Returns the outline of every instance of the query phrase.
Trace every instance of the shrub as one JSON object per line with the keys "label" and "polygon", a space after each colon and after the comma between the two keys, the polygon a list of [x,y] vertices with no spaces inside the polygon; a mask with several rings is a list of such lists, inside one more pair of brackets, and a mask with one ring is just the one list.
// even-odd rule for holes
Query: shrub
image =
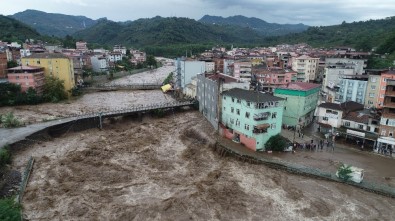
{"label": "shrub", "polygon": [[65,91],[64,85],[64,81],[57,78],[53,76],[46,76],[45,78],[45,82],[43,90],[43,97],[46,101],[55,103],[65,99],[67,98],[67,95]]}
{"label": "shrub", "polygon": [[349,165],[341,164],[339,168],[338,169],[337,174],[340,179],[344,181],[348,181],[351,177],[352,170],[351,169],[351,165]]}
{"label": "shrub", "polygon": [[286,147],[288,143],[287,139],[278,134],[279,135],[272,136],[267,142],[265,146],[266,150],[279,151],[283,151],[285,147]]}
{"label": "shrub", "polygon": [[0,220],[5,221],[20,221],[21,219],[20,205],[16,203],[13,199],[9,198],[5,198],[7,199],[0,199]]}
{"label": "shrub", "polygon": [[21,122],[14,116],[12,112],[11,112],[7,114],[3,116],[2,115],[1,122],[3,126],[3,127],[7,128],[11,128],[21,126]]}
{"label": "shrub", "polygon": [[11,163],[11,155],[9,151],[9,147],[7,146],[3,146],[0,150],[0,168],[2,168],[7,164]]}

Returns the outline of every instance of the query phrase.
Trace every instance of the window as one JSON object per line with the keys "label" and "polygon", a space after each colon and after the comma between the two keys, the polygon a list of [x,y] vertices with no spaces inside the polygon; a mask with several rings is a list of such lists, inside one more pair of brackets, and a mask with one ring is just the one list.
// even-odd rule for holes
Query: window
{"label": "window", "polygon": [[231,113],[234,113],[234,109],[235,108],[231,107]]}
{"label": "window", "polygon": [[375,85],[371,85],[371,89],[374,90],[376,89],[376,86]]}
{"label": "window", "polygon": [[226,96],[224,96],[223,99],[226,100]]}
{"label": "window", "polygon": [[239,115],[240,115],[240,109],[236,109],[236,114]]}
{"label": "window", "polygon": [[245,130],[249,131],[249,125],[247,124],[245,124]]}
{"label": "window", "polygon": [[241,100],[239,99],[237,99],[237,103],[241,103]]}
{"label": "window", "polygon": [[377,81],[377,79],[378,78],[375,77],[371,78],[371,82],[373,82],[373,83]]}
{"label": "window", "polygon": [[235,99],[232,97],[232,101],[233,103]]}
{"label": "window", "polygon": [[288,107],[284,107],[284,110],[288,109],[286,108]]}
{"label": "window", "polygon": [[328,117],[323,117],[324,122],[325,121],[328,121]]}
{"label": "window", "polygon": [[381,136],[385,136],[386,134],[386,130],[382,130],[381,132]]}
{"label": "window", "polygon": [[383,78],[383,82],[386,82],[387,79],[385,78]]}
{"label": "window", "polygon": [[236,126],[240,127],[238,126],[240,126],[240,122],[237,118],[236,121]]}
{"label": "window", "polygon": [[247,106],[250,107],[250,103],[251,102],[247,101]]}
{"label": "window", "polygon": [[364,129],[364,125],[360,124],[358,125],[359,129]]}
{"label": "window", "polygon": [[389,137],[392,137],[393,135],[393,131],[390,131],[389,133]]}
{"label": "window", "polygon": [[350,127],[350,122],[346,121],[345,123],[344,121],[344,126],[349,127]]}
{"label": "window", "polygon": [[272,124],[271,125],[271,129],[275,129],[276,128],[276,124],[274,123]]}
{"label": "window", "polygon": [[272,119],[276,118],[277,116],[277,112],[273,112],[272,115]]}
{"label": "window", "polygon": [[245,116],[247,119],[250,117],[250,113],[248,112],[247,113],[246,111]]}
{"label": "window", "polygon": [[380,89],[382,90],[386,90],[386,86],[384,86]]}
{"label": "window", "polygon": [[226,111],[226,107],[222,108],[225,110],[223,111]]}
{"label": "window", "polygon": [[373,105],[373,102],[372,101],[368,101],[369,106],[370,105]]}
{"label": "window", "polygon": [[28,76],[24,76],[24,79],[28,79]]}
{"label": "window", "polygon": [[369,93],[369,97],[372,98],[376,97],[375,96],[375,93]]}
{"label": "window", "polygon": [[381,93],[380,98],[384,98],[384,94],[382,94]]}

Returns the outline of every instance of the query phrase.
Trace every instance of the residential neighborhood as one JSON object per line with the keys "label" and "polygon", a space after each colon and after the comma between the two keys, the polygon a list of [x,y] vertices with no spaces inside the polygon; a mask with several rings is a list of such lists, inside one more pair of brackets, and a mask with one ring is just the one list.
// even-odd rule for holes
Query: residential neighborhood
{"label": "residential neighborhood", "polygon": [[[395,176],[395,61],[394,34],[389,34],[394,17],[356,22],[343,21],[337,25],[322,26],[299,24],[279,24],[289,18],[285,13],[292,13],[295,21],[315,14],[296,16],[296,10],[285,11],[273,24],[257,18],[238,15],[227,18],[205,14],[200,20],[174,16],[170,9],[165,17],[141,18],[136,20],[114,21],[100,15],[95,20],[82,16],[47,13],[28,8],[26,11],[7,16],[0,15],[0,28],[6,32],[0,36],[0,220],[394,220]],[[204,12],[241,9],[245,10],[251,5],[259,5],[258,11],[284,8],[285,4],[296,8],[297,4],[286,0],[284,4],[235,2],[205,4]],[[139,5],[125,2],[116,6],[118,16],[134,15]],[[75,4],[75,14],[90,7],[110,11],[99,4],[91,5],[84,2],[64,1],[64,5]],[[150,4],[154,11],[159,6],[165,8],[164,3]],[[166,2],[174,8],[190,4],[177,4]],[[196,6],[205,1],[195,1]]]}

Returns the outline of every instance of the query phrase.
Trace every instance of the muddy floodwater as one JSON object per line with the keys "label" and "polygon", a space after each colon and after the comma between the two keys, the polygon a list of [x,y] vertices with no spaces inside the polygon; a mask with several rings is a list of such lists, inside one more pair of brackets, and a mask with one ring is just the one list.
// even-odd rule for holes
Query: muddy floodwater
{"label": "muddy floodwater", "polygon": [[13,162],[13,168],[22,171],[29,157],[34,156],[36,160],[23,201],[23,213],[28,220],[209,220],[395,220],[395,200],[342,184],[303,177],[261,166],[238,161],[230,157],[221,157],[210,149],[216,140],[214,131],[198,111],[186,111],[170,114],[163,118],[159,118],[147,116],[142,119],[122,118],[116,121],[105,122],[103,130],[92,129],[76,133],[69,133],[22,149],[16,153]]}

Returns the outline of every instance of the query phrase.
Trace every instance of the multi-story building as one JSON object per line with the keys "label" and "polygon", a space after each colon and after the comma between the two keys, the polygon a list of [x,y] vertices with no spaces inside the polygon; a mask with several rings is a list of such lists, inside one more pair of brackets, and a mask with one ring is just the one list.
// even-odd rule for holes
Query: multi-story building
{"label": "multi-story building", "polygon": [[355,70],[355,64],[350,64],[339,63],[335,64],[327,64],[327,65],[324,71],[323,82],[322,89],[326,95],[326,102],[333,102],[335,101],[336,93],[338,92],[340,80],[347,77],[348,76],[354,76],[356,75]]}
{"label": "multi-story building", "polygon": [[78,41],[77,43],[76,41],[76,50],[83,52],[84,52],[88,51],[87,42]]}
{"label": "multi-story building", "polygon": [[357,103],[353,101],[348,101],[340,104],[338,103],[331,103],[329,102],[320,104],[317,109],[317,121],[320,127],[320,131],[324,133],[328,132],[334,128],[340,128],[342,125],[342,119],[346,116],[351,112],[363,110],[363,105],[359,103]]}
{"label": "multi-story building", "polygon": [[221,92],[234,88],[249,89],[249,82],[242,82],[238,79],[227,75],[219,74],[207,74],[203,73],[197,75],[197,99],[199,102],[199,110],[204,116],[212,125],[218,131],[218,120],[220,117],[218,116],[219,112],[218,107],[220,107],[221,103],[218,99]]}
{"label": "multi-story building", "polygon": [[32,88],[36,90],[37,94],[42,94],[43,88],[45,81],[44,72],[44,68],[40,67],[30,66],[20,66],[8,69],[8,81],[11,83],[17,84],[21,86],[21,91],[24,92],[28,90],[28,88]]}
{"label": "multi-story building", "polygon": [[220,133],[227,138],[243,144],[248,148],[254,150],[265,150],[265,145],[269,138],[280,133],[281,132],[283,108],[283,99],[278,97],[263,93],[235,88],[222,93],[221,124]]}
{"label": "multi-story building", "polygon": [[187,84],[191,83],[193,77],[196,77],[198,74],[207,72],[206,71],[206,65],[204,61],[188,60],[180,60],[180,59],[176,61],[177,67],[177,77],[180,85],[176,85],[182,88],[184,88]]}
{"label": "multi-story building", "polygon": [[233,76],[247,82],[250,82],[251,80],[251,70],[252,66],[251,61],[236,61],[233,65]]}
{"label": "multi-story building", "polygon": [[64,86],[66,91],[70,91],[75,85],[74,73],[74,69],[72,60],[68,57],[62,54],[56,53],[40,53],[38,54],[33,54],[30,56],[21,59],[23,65],[28,66],[32,66],[43,67],[44,69],[45,76],[53,76],[58,78],[64,81]]}
{"label": "multi-story building", "polygon": [[262,66],[253,66],[252,69],[252,73],[256,78],[256,79],[262,87],[258,89],[269,92],[271,92],[276,88],[283,85],[287,85],[287,84],[295,81],[297,73],[293,71],[289,70],[285,70],[280,68],[267,68],[261,65]]}
{"label": "multi-story building", "polygon": [[315,110],[318,102],[319,93],[321,85],[317,84],[302,82],[293,82],[279,87],[274,90],[274,95],[285,99],[284,105],[283,124],[290,126],[294,126],[298,127],[305,126],[311,123],[313,119]]}
{"label": "multi-story building", "polygon": [[122,57],[123,57],[121,52],[112,52],[108,54],[107,57],[108,61],[111,62],[116,63],[114,62],[122,61]]}
{"label": "multi-story building", "polygon": [[369,78],[368,79],[366,92],[365,97],[365,102],[364,104],[365,108],[373,108],[371,107],[377,108],[379,107],[378,102],[379,93],[378,93],[380,90],[380,78],[381,78],[380,74],[369,74]]}
{"label": "multi-story building", "polygon": [[2,78],[6,78],[7,70],[7,64],[8,62],[7,58],[7,54],[5,52],[1,52],[0,50],[0,79]]}
{"label": "multi-story building", "polygon": [[302,56],[295,58],[293,63],[292,64],[292,70],[296,71],[298,73],[297,77],[299,82],[300,81],[305,82],[313,81],[316,79],[316,75],[318,71],[319,58],[313,58],[309,56],[305,55],[302,55]]}
{"label": "multi-story building", "polygon": [[127,51],[126,47],[125,47],[121,45],[115,45],[113,49],[113,52],[118,52],[122,54],[122,55],[126,55],[126,51]]}
{"label": "multi-story building", "polygon": [[336,94],[335,101],[340,103],[348,101],[354,101],[358,103],[364,104],[365,102],[365,96],[367,88],[368,81],[368,76],[364,76],[364,78],[358,77],[360,78],[344,78],[340,80],[338,92]]}
{"label": "multi-story building", "polygon": [[93,71],[98,72],[104,72],[108,70],[109,66],[109,64],[107,60],[104,56],[100,55],[96,55],[98,56],[93,56],[89,59],[91,59],[91,63]]}
{"label": "multi-story building", "polygon": [[[377,100],[378,98],[377,104],[378,102],[378,108],[383,108],[383,106],[385,99],[386,93],[388,93],[388,87],[387,89],[388,83],[386,82],[390,81],[392,83],[393,80],[395,80],[395,71],[393,70],[389,70],[381,73],[378,93]],[[391,87],[390,88],[391,90]]]}
{"label": "multi-story building", "polygon": [[205,67],[206,71],[207,72],[211,73],[215,71],[215,62],[207,61],[205,62],[206,68]]}
{"label": "multi-story building", "polygon": [[[394,149],[395,145],[395,79],[389,78],[391,74],[394,75],[394,71],[389,71],[382,75],[382,84],[385,83],[385,90],[383,102],[382,107],[382,115],[380,120],[379,137],[377,141],[377,147],[386,149],[390,148]],[[384,78],[386,82],[383,82]]]}
{"label": "multi-story building", "polygon": [[354,73],[357,75],[361,75],[365,73],[366,63],[365,64],[366,60],[364,59],[355,59],[340,57],[336,57],[338,58],[326,58],[325,60],[326,66],[329,66],[333,64],[352,64],[352,66],[354,69]]}
{"label": "multi-story building", "polygon": [[131,62],[135,64],[142,63],[146,61],[146,53],[138,50],[131,50],[131,56],[132,54]]}

